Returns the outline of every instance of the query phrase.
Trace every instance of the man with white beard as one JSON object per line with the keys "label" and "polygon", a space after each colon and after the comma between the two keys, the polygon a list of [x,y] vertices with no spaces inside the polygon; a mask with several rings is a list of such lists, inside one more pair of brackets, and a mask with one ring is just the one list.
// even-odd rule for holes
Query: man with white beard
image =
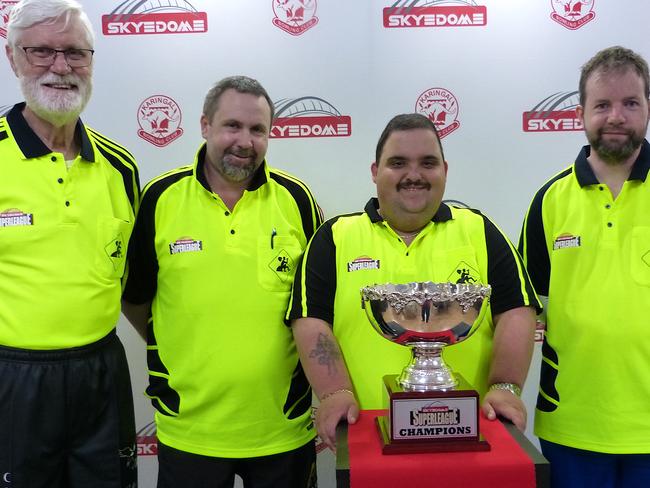
{"label": "man with white beard", "polygon": [[89,19],[75,0],[23,0],[14,7],[7,28],[6,56],[19,81],[25,99],[0,119],[0,290],[0,486],[15,488],[67,487],[118,488],[137,486],[134,417],[129,374],[124,351],[114,329],[120,313],[121,282],[125,267],[125,255],[139,200],[138,172],[133,156],[123,147],[83,124],[79,118],[91,94],[94,36]]}

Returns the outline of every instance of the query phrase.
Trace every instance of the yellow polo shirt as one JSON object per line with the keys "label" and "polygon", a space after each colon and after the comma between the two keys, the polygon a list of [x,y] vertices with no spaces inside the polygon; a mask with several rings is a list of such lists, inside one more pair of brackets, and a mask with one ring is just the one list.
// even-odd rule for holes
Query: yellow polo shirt
{"label": "yellow polo shirt", "polygon": [[16,105],[5,117],[0,118],[0,265],[2,276],[0,283],[0,345],[37,350],[77,347],[95,342],[109,333],[116,325],[120,311],[121,279],[124,272],[127,248],[139,200],[138,172],[133,156],[120,145],[78,122],[75,132],[81,143],[81,152],[68,171],[63,155],[50,150],[29,127],[22,115],[25,103]]}

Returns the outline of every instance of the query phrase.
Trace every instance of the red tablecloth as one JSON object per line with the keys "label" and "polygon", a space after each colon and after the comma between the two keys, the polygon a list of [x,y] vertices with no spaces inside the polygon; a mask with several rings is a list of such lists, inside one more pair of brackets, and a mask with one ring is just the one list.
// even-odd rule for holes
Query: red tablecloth
{"label": "red tablecloth", "polygon": [[466,488],[478,487],[485,488],[497,487],[502,488],[535,488],[535,472],[532,460],[498,421],[490,422],[481,413],[479,422],[480,431],[492,447],[491,451],[481,452],[466,452],[382,455],[380,442],[374,420],[376,416],[387,412],[378,410],[362,411],[358,423],[348,426],[348,443],[350,467],[350,488],[394,488],[398,487],[417,488],[423,487]]}

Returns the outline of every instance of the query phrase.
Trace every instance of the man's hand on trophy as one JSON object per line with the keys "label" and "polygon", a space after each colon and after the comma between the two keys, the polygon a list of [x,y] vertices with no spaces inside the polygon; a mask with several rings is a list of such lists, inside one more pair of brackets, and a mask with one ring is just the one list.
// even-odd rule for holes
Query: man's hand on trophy
{"label": "man's hand on trophy", "polygon": [[319,407],[317,408],[315,418],[315,423],[317,431],[324,444],[334,452],[336,452],[336,427],[341,420],[346,420],[349,424],[353,424],[357,421],[359,414],[359,407],[352,391],[347,389],[341,389],[326,394],[321,398]]}
{"label": "man's hand on trophy", "polygon": [[495,420],[499,417],[505,418],[511,422],[522,432],[525,430],[527,418],[526,408],[523,402],[515,392],[508,388],[495,388],[491,387],[484,399],[482,406],[483,412],[488,420]]}

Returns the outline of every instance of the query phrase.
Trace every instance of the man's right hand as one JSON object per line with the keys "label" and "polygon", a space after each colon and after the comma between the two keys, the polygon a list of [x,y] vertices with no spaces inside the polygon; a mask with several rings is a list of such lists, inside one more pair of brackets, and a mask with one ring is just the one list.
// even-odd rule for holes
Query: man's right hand
{"label": "man's right hand", "polygon": [[315,423],[318,434],[327,447],[336,453],[336,427],[341,420],[347,420],[348,424],[353,424],[357,421],[359,414],[359,407],[357,402],[352,393],[348,391],[340,391],[325,397],[321,402],[316,411]]}

